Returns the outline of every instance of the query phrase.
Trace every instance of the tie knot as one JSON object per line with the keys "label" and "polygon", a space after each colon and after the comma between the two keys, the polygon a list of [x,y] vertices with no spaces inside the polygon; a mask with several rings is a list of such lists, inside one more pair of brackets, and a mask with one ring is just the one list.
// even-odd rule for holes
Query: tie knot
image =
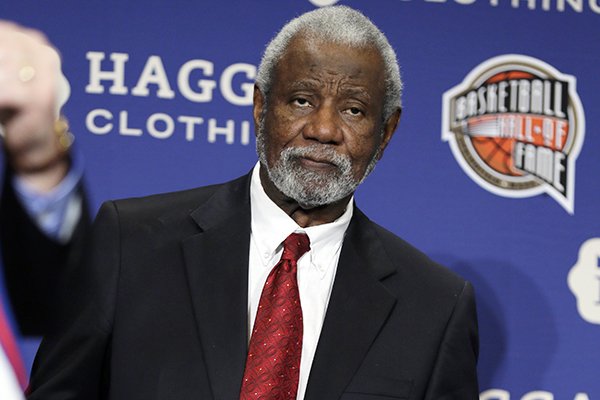
{"label": "tie knot", "polygon": [[297,262],[300,257],[310,250],[310,241],[307,235],[303,233],[292,233],[285,239],[283,244],[284,246],[282,257],[282,259],[291,260]]}

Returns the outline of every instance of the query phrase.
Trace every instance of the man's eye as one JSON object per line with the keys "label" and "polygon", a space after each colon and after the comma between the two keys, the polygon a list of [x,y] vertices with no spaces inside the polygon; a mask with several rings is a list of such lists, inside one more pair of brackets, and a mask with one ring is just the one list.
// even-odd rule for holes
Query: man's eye
{"label": "man's eye", "polygon": [[351,115],[354,116],[358,116],[363,114],[362,110],[359,108],[355,107],[351,107],[346,110],[346,113]]}
{"label": "man's eye", "polygon": [[293,103],[298,106],[302,107],[306,107],[310,105],[310,104],[307,99],[301,98],[297,98],[293,100]]}

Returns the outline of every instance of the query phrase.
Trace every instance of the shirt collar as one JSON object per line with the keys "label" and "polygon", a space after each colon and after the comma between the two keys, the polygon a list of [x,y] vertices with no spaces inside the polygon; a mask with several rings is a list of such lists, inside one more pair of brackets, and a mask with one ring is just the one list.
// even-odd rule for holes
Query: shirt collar
{"label": "shirt collar", "polygon": [[260,254],[263,260],[272,258],[277,252],[281,250],[280,246],[287,236],[294,232],[303,232],[308,235],[311,245],[311,250],[308,254],[311,262],[320,272],[324,274],[330,260],[340,251],[345,232],[353,215],[353,195],[349,201],[345,211],[339,218],[330,223],[304,228],[300,227],[295,221],[275,204],[268,196],[264,190],[260,180],[260,161],[253,169],[250,188],[251,210],[251,224],[252,234]]}

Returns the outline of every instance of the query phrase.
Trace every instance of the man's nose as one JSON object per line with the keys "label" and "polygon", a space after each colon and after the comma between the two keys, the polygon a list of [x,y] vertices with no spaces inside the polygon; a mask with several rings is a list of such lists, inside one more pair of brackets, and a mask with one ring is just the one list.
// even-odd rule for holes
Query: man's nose
{"label": "man's nose", "polygon": [[338,143],[341,139],[342,134],[340,126],[339,114],[336,108],[331,104],[324,103],[320,105],[312,114],[309,122],[305,127],[303,133],[304,139],[316,140],[322,143],[333,144]]}

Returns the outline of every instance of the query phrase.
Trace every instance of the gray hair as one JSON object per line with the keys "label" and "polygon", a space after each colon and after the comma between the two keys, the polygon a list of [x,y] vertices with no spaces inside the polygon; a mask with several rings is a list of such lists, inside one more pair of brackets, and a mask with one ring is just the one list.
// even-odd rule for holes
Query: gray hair
{"label": "gray hair", "polygon": [[272,86],[275,67],[284,54],[291,40],[300,33],[307,35],[310,39],[324,40],[357,48],[373,47],[380,53],[383,60],[385,73],[385,93],[383,115],[385,122],[401,105],[402,83],[396,54],[384,34],[364,15],[358,11],[345,6],[335,6],[317,9],[306,13],[288,22],[270,42],[266,48],[259,66],[255,83],[266,96],[269,92]]}

